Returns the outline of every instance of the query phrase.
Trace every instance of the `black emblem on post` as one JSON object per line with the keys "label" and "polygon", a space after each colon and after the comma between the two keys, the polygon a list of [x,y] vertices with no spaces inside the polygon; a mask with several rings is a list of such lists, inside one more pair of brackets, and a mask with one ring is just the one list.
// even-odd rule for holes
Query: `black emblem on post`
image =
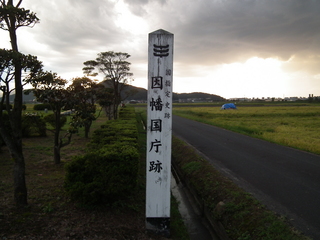
{"label": "black emblem on post", "polygon": [[154,50],[153,48],[154,52],[153,55],[159,57],[167,57],[169,54],[169,45],[162,46],[158,45],[154,45],[156,44],[152,45],[154,46]]}

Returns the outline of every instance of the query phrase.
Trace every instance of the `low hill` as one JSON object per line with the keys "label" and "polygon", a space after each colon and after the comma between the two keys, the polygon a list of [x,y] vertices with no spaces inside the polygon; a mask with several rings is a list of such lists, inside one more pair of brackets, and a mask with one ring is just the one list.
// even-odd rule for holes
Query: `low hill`
{"label": "low hill", "polygon": [[225,101],[226,99],[220,96],[213,94],[204,93],[200,92],[194,92],[190,93],[174,93],[173,98],[174,101],[179,100],[188,101]]}
{"label": "low hill", "polygon": [[[173,93],[173,101],[178,102],[195,102],[200,101],[198,102],[219,101],[225,101],[226,99],[220,96],[213,94],[204,93],[200,92],[195,92],[191,93]],[[124,89],[125,94],[129,93],[129,96],[125,99],[127,100],[146,101],[147,99],[147,90],[143,88],[134,87],[134,86],[129,85]]]}
{"label": "low hill", "polygon": [[[173,101],[178,102],[199,102],[220,101],[225,101],[226,99],[220,96],[213,94],[204,93],[200,92],[195,92],[191,93],[173,93]],[[146,89],[137,87],[130,85],[129,85],[124,88],[122,95],[122,98],[129,101],[131,100],[142,101],[147,101],[147,95],[148,91]],[[28,95],[23,95],[23,102],[26,103],[30,103],[35,102],[35,98],[33,94],[31,93]],[[10,102],[13,102],[14,98],[14,94],[10,95]]]}

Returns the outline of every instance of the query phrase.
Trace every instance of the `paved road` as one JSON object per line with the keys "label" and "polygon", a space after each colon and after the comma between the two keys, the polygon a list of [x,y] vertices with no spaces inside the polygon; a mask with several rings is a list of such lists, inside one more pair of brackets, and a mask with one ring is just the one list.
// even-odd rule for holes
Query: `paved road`
{"label": "paved road", "polygon": [[221,171],[236,182],[240,186],[252,194],[271,209],[282,215],[287,216],[290,221],[296,228],[314,239],[320,239],[320,156],[281,146],[257,139],[252,138],[226,130],[205,124],[200,123],[173,115],[173,133],[193,146]]}

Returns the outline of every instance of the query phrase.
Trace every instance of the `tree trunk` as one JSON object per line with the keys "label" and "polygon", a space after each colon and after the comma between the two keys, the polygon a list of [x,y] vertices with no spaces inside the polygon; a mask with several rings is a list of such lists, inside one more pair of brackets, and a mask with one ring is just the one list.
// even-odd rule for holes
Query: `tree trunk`
{"label": "tree trunk", "polygon": [[112,80],[114,81],[113,85],[114,83],[114,96],[113,111],[113,117],[114,119],[118,119],[118,113],[117,111],[119,99],[120,99],[119,96],[120,95],[118,86],[119,84],[120,83],[116,80]]}
{"label": "tree trunk", "polygon": [[14,201],[17,206],[25,206],[28,204],[27,199],[27,191],[25,179],[25,163],[23,154],[22,149],[22,144],[21,137],[18,141],[16,135],[14,135],[14,131],[11,132],[6,129],[2,126],[0,128],[1,135],[9,150],[11,158],[13,159],[14,163],[13,176],[14,174]]}
{"label": "tree trunk", "polygon": [[107,117],[108,117],[108,120],[112,120],[113,118],[113,104],[109,104],[111,105],[105,107],[104,109]]}
{"label": "tree trunk", "polygon": [[25,206],[28,204],[27,199],[27,191],[25,179],[25,164],[23,155],[18,154],[20,155],[19,156],[15,156],[14,159],[14,200],[16,205],[19,206]]}
{"label": "tree trunk", "polygon": [[54,149],[54,163],[56,164],[60,164],[61,162],[61,161],[60,147],[59,142],[57,146],[55,142]]}
{"label": "tree trunk", "polygon": [[[22,115],[22,99],[23,89],[21,77],[22,75],[21,59],[14,59],[15,73],[15,94],[14,105],[10,121],[13,136],[11,141],[13,141],[13,146],[10,150],[11,155],[14,160],[14,198],[16,205],[21,206],[27,205],[27,191],[25,179],[25,164],[22,147]],[[16,20],[14,15],[10,14],[9,18],[11,24],[9,28],[10,37],[12,49],[14,52],[18,52],[18,48],[16,32]],[[13,1],[9,0],[8,5],[13,5]]]}
{"label": "tree trunk", "polygon": [[85,138],[89,138],[89,134],[92,123],[92,120],[90,123],[86,123],[84,124],[85,130]]}
{"label": "tree trunk", "polygon": [[119,106],[116,101],[113,106],[113,113],[114,119],[118,119],[118,106]]}
{"label": "tree trunk", "polygon": [[25,163],[23,154],[22,143],[22,120],[21,116],[22,102],[22,87],[18,88],[16,86],[16,96],[14,100],[14,107],[12,112],[10,121],[12,130],[12,137],[10,141],[14,141],[13,146],[10,150],[11,155],[14,161],[14,200],[17,206],[22,206],[27,205],[27,191],[25,179]]}
{"label": "tree trunk", "polygon": [[[27,191],[25,179],[25,163],[23,154],[22,143],[22,105],[23,89],[21,77],[22,75],[21,59],[14,59],[15,73],[15,94],[13,110],[11,114],[10,124],[11,124],[13,138],[10,140],[15,142],[12,144],[16,146],[10,150],[12,158],[14,159],[14,198],[16,205],[21,206],[27,205]],[[17,41],[15,29],[11,25],[10,34],[11,43],[13,51],[19,52],[18,51]],[[15,20],[11,18],[11,23],[15,22]]]}
{"label": "tree trunk", "polygon": [[[14,104],[12,112],[8,111],[10,125],[12,129],[5,129],[4,122],[0,118],[0,132],[9,150],[11,156],[14,161],[14,200],[17,206],[23,206],[27,205],[27,190],[25,180],[25,164],[22,147],[22,121],[21,123],[23,89],[22,80],[22,61],[19,57],[13,58],[13,64],[15,68],[14,80],[15,86],[15,95]],[[17,26],[16,12],[11,9],[10,13],[3,18],[2,18],[6,23],[9,32],[11,45],[13,52],[17,53],[19,52],[18,48],[16,32]],[[13,0],[8,0],[7,4],[2,0],[2,7],[6,6],[10,8],[14,8]],[[18,8],[22,1],[20,0],[17,5]],[[9,105],[7,101],[7,111]],[[7,86],[8,91],[9,93],[9,86]]]}
{"label": "tree trunk", "polygon": [[60,137],[61,124],[60,119],[60,115],[61,109],[57,109],[59,110],[56,110],[54,114],[55,114],[55,125],[54,142],[54,163],[56,164],[60,164],[61,160],[60,147],[60,141],[59,137]]}

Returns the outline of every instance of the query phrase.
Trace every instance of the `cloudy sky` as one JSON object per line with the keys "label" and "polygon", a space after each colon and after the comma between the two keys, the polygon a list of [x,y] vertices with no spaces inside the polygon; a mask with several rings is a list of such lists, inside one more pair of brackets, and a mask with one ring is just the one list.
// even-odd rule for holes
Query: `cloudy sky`
{"label": "cloudy sky", "polygon": [[[320,97],[320,0],[314,0],[117,0],[56,0],[52,1],[34,0],[24,0],[22,6],[35,12],[41,22],[32,28],[18,29],[18,40],[21,53],[37,55],[47,70],[51,70],[66,79],[83,76],[82,70],[84,61],[95,59],[99,52],[109,51],[126,52],[130,54],[131,70],[134,75],[132,85],[147,88],[147,52],[148,34],[159,29],[163,29],[174,34],[174,63],[173,88],[174,92],[205,92],[219,95],[226,98],[239,97],[287,97],[291,96],[306,97],[310,94]],[[0,47],[9,48],[8,32],[0,30]]]}

